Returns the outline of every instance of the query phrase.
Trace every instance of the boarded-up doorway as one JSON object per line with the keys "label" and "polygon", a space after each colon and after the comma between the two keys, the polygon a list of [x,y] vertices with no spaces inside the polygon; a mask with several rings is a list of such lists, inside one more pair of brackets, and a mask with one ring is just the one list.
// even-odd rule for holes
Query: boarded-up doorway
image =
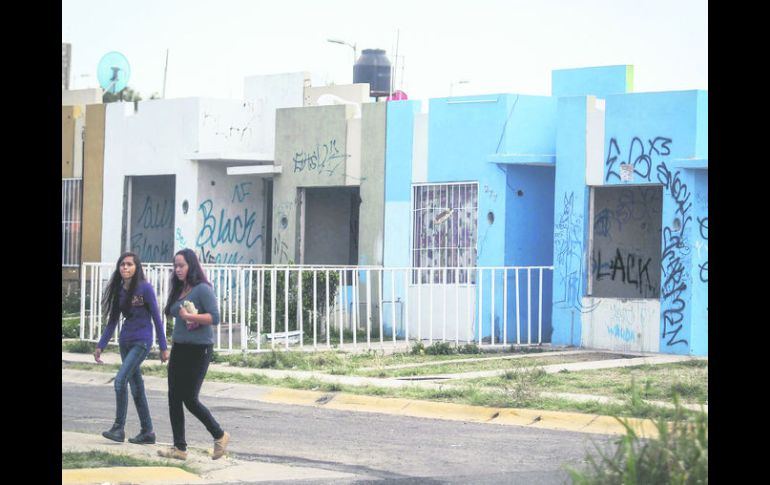
{"label": "boarded-up doorway", "polygon": [[303,264],[358,265],[358,242],[360,195],[358,187],[329,187],[327,188],[300,188],[301,214],[299,219],[300,229],[299,234],[300,260]]}
{"label": "boarded-up doorway", "polygon": [[161,176],[134,176],[126,177],[124,194],[123,223],[123,251],[129,250],[137,254],[143,262],[155,262],[170,263],[173,257],[174,239],[175,175],[163,175]]}

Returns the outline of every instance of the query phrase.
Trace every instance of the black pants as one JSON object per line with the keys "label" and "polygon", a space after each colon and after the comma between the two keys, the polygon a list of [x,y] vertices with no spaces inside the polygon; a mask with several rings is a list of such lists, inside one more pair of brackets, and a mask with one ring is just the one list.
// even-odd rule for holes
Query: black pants
{"label": "black pants", "polygon": [[183,404],[196,418],[202,422],[214,439],[222,438],[224,432],[207,408],[199,401],[198,396],[210,362],[213,349],[213,345],[202,345],[175,343],[172,347],[169,361],[168,374],[168,396],[170,417],[172,428],[174,445],[181,450],[186,450]]}

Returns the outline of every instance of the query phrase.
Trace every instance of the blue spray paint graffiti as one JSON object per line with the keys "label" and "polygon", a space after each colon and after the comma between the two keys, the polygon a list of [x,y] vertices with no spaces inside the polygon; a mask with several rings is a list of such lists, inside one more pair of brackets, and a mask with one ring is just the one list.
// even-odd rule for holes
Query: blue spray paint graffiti
{"label": "blue spray paint graffiti", "polygon": [[560,269],[560,281],[559,285],[562,292],[561,298],[555,301],[558,308],[573,308],[580,312],[590,312],[597,306],[584,307],[582,303],[582,296],[584,292],[584,276],[585,256],[583,250],[583,220],[582,211],[576,211],[574,205],[575,193],[572,191],[564,195],[563,209],[555,225],[554,241],[557,262]]}
{"label": "blue spray paint graffiti", "polygon": [[622,340],[627,343],[634,342],[635,338],[634,332],[630,329],[626,328],[625,329],[621,328],[617,323],[614,327],[607,326],[607,330],[608,334]]}
{"label": "blue spray paint graffiti", "polygon": [[[228,264],[255,263],[254,257],[247,259],[240,251],[252,249],[263,237],[257,225],[257,213],[248,206],[243,208],[243,213],[235,216],[227,217],[225,207],[217,214],[212,200],[207,198],[199,207],[203,220],[201,228],[196,239],[196,245],[200,250],[202,261],[207,263]],[[249,194],[248,187],[252,182],[235,184],[232,201],[244,202]],[[223,251],[223,246],[229,246],[230,251]]]}

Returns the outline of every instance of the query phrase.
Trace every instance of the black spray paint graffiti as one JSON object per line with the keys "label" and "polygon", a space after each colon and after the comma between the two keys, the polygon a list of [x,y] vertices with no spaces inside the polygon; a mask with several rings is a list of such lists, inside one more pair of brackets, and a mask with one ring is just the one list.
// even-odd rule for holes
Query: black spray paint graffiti
{"label": "black spray paint graffiti", "polygon": [[652,223],[661,218],[661,191],[656,188],[635,187],[622,190],[613,209],[607,208],[603,209],[596,214],[594,220],[594,235],[612,239],[613,230],[622,231],[624,225],[636,225],[643,231],[647,230]]}
{"label": "black spray paint graffiti", "polygon": [[638,289],[640,295],[645,298],[652,297],[659,297],[659,292],[657,282],[653,283],[650,278],[649,271],[649,266],[652,261],[649,257],[645,259],[630,252],[624,257],[619,247],[617,248],[613,258],[609,260],[602,261],[602,254],[600,250],[594,252],[592,262],[593,272],[596,276],[596,281],[601,281],[607,279],[631,285]]}
{"label": "black spray paint graffiti", "polygon": [[597,306],[584,307],[582,303],[582,296],[584,292],[584,262],[585,256],[583,250],[583,220],[582,211],[576,211],[574,206],[575,192],[564,193],[563,209],[555,225],[554,243],[556,251],[556,258],[560,271],[560,286],[562,293],[560,299],[555,302],[560,308],[573,308],[580,312],[590,312]]}
{"label": "black spray paint graffiti", "polygon": [[137,223],[145,229],[153,229],[170,228],[172,224],[174,215],[173,210],[173,206],[169,200],[165,199],[162,202],[158,200],[153,203],[151,196],[147,196],[144,205]]}
{"label": "black spray paint graffiti", "polygon": [[143,262],[165,262],[171,259],[171,247],[167,241],[161,240],[160,239],[159,244],[154,244],[148,240],[148,236],[144,233],[139,233],[131,235],[131,251],[136,253]]}
{"label": "black spray paint graffiti", "polygon": [[[697,221],[699,223],[700,235],[703,240],[707,242],[708,240],[708,217],[703,218],[698,218]],[[705,262],[699,265],[699,275],[701,282],[708,283],[708,257]],[[705,244],[706,251],[708,251],[708,246],[709,245]]]}
{"label": "black spray paint graffiti", "polygon": [[[678,337],[683,328],[688,274],[686,266],[686,259],[690,250],[683,238],[685,227],[693,218],[689,213],[692,205],[690,199],[692,194],[680,177],[680,171],[671,172],[664,161],[656,159],[670,155],[671,151],[669,145],[673,140],[662,136],[647,141],[649,147],[645,153],[643,141],[635,136],[631,141],[627,161],[620,161],[621,165],[627,164],[634,167],[633,172],[647,182],[651,182],[652,166],[656,169],[657,181],[663,185],[665,194],[670,195],[677,206],[676,219],[671,225],[663,228],[663,243],[664,249],[661,260],[661,266],[663,282],[661,286],[663,317],[662,339],[668,338],[666,345],[671,346],[679,344],[688,345],[688,340]],[[623,180],[614,169],[621,151],[615,138],[611,138],[608,150],[608,157],[605,164],[607,171],[604,181],[609,181],[613,177]]]}
{"label": "black spray paint graffiti", "polygon": [[336,139],[331,139],[328,144],[316,144],[316,149],[310,152],[303,152],[305,151],[296,152],[292,160],[294,163],[294,172],[313,171],[317,171],[322,174],[333,175],[339,166],[343,164],[348,155],[340,152],[336,145]]}
{"label": "black spray paint graffiti", "polygon": [[137,220],[132,226],[141,232],[132,232],[130,239],[130,250],[137,253],[142,261],[149,262],[168,261],[172,256],[172,248],[168,241],[164,240],[166,229],[172,229],[174,213],[173,203],[165,198],[161,200],[148,195],[145,200],[144,205]]}
{"label": "black spray paint graffiti", "polygon": [[[631,142],[627,160],[621,160],[619,165],[629,165],[633,166],[633,173],[637,174],[644,179],[649,181],[652,165],[652,157],[653,153],[658,156],[666,156],[670,154],[670,150],[668,145],[673,140],[663,137],[657,137],[652,140],[648,140],[649,148],[645,153],[644,144],[640,138],[634,137]],[[622,181],[621,175],[615,171],[615,165],[618,161],[618,157],[620,154],[620,148],[615,138],[611,138],[609,147],[607,159],[605,163],[607,170],[605,181],[609,181],[612,176]]]}

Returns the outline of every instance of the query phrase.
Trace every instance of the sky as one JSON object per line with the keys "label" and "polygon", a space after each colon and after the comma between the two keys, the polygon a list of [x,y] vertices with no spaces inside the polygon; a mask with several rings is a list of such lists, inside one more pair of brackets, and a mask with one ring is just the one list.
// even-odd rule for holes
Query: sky
{"label": "sky", "polygon": [[496,93],[551,95],[551,70],[558,69],[628,64],[634,65],[634,92],[708,89],[708,0],[464,0],[391,0],[378,2],[365,0],[133,0],[129,3],[100,0],[62,0],[62,42],[72,43],[71,89],[97,87],[96,69],[101,56],[115,50],[126,56],[132,68],[128,85],[145,98],[163,91],[164,64],[169,51],[165,98],[196,97],[242,99],[245,76],[305,71],[312,74],[313,85],[352,84],[354,51],[350,46],[327,42],[331,38],[355,44],[359,57],[363,49],[384,48],[392,65],[398,62],[394,85],[413,99]]}

